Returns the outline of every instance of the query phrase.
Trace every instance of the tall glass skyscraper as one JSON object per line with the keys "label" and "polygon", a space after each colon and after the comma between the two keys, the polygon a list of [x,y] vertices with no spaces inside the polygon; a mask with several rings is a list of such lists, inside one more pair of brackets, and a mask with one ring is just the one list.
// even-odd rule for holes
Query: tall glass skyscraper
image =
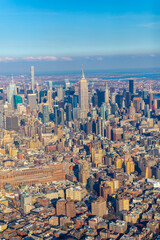
{"label": "tall glass skyscraper", "polygon": [[129,80],[129,92],[132,94],[134,94],[134,80]]}

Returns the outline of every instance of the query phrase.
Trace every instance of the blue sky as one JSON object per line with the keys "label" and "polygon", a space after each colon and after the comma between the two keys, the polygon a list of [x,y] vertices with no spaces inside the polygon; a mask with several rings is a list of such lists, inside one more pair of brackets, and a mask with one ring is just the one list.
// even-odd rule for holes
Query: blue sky
{"label": "blue sky", "polygon": [[[117,56],[126,56],[126,60],[130,56],[146,56],[146,59],[151,58],[151,68],[154,62],[153,57],[159,60],[160,46],[160,0],[101,0],[97,1],[91,0],[84,1],[74,0],[63,0],[59,1],[51,0],[25,0],[21,1],[17,0],[1,0],[0,7],[0,71],[2,71],[2,63],[6,63],[17,62],[24,62],[24,64],[30,62],[51,62],[61,64],[63,69],[65,62],[69,62],[72,66],[80,61],[83,62],[85,58],[91,61],[94,68],[97,60],[104,64],[104,60],[109,56],[117,58]],[[115,67],[119,67],[117,62]]]}

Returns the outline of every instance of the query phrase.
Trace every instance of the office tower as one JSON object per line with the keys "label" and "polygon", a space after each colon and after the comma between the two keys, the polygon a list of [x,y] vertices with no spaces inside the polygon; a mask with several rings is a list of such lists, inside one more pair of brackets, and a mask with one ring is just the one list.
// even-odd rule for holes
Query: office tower
{"label": "office tower", "polygon": [[76,216],[76,212],[75,205],[74,201],[69,198],[67,199],[66,208],[66,213],[67,217],[68,217],[72,218]]}
{"label": "office tower", "polygon": [[64,99],[64,94],[63,87],[62,86],[58,86],[57,91],[57,96],[59,100],[59,101],[63,101]]}
{"label": "office tower", "polygon": [[49,106],[46,102],[45,105],[44,103],[42,108],[43,114],[43,123],[46,124],[49,122]]}
{"label": "office tower", "polygon": [[83,68],[82,69],[82,77],[79,83],[79,104],[81,112],[81,118],[83,121],[86,117],[87,119],[88,107],[89,109],[88,104],[88,85],[87,80],[86,80],[84,75]]}
{"label": "office tower", "polygon": [[101,107],[102,103],[106,102],[105,101],[105,91],[103,91],[97,90],[98,102],[98,107]]}
{"label": "office tower", "polygon": [[131,93],[130,92],[126,92],[125,105],[128,109],[129,108],[131,104]]}
{"label": "office tower", "polygon": [[153,94],[151,90],[150,91],[148,96],[149,98],[149,108],[152,109],[153,101]]}
{"label": "office tower", "polygon": [[78,102],[78,95],[74,94],[73,97],[73,108],[77,108]]}
{"label": "office tower", "polygon": [[121,109],[123,106],[123,95],[119,94],[117,94],[116,97],[116,103],[117,103],[119,108]]}
{"label": "office tower", "polygon": [[57,216],[66,215],[66,200],[64,199],[59,199],[56,204],[56,212]]}
{"label": "office tower", "polygon": [[65,89],[71,88],[70,87],[70,83],[68,79],[63,80],[65,81]]}
{"label": "office tower", "polygon": [[22,103],[22,97],[18,95],[15,95],[13,96],[14,100],[14,108],[17,109],[17,105],[18,103]]}
{"label": "office tower", "polygon": [[85,125],[85,131],[87,135],[91,133],[92,133],[92,121],[88,121]]}
{"label": "office tower", "polygon": [[69,102],[66,106],[66,121],[68,122],[72,120],[72,111],[71,113],[72,109],[72,106]]}
{"label": "office tower", "polygon": [[108,214],[108,210],[106,206],[106,201],[101,197],[99,197],[96,201],[92,202],[91,205],[92,215],[95,215],[99,217],[103,217],[103,216]]}
{"label": "office tower", "polygon": [[134,80],[129,80],[129,92],[132,94],[134,94]]}
{"label": "office tower", "polygon": [[53,81],[49,81],[48,84],[49,86],[49,90],[53,91],[52,90],[52,85],[53,87],[52,82]]}
{"label": "office tower", "polygon": [[55,125],[58,125],[58,107],[59,109],[58,105],[54,105],[54,121]]}
{"label": "office tower", "polygon": [[19,123],[18,118],[17,116],[7,116],[6,119],[6,128],[7,130],[11,130],[18,131],[19,127]]}
{"label": "office tower", "polygon": [[33,94],[34,92],[34,66],[31,66],[30,70],[31,76],[31,88]]}
{"label": "office tower", "polygon": [[64,126],[64,110],[65,109],[61,108],[60,107],[58,116],[59,120],[59,124],[63,126]]}
{"label": "office tower", "polygon": [[37,100],[36,94],[29,94],[27,95],[28,101],[28,105],[30,105],[30,106],[31,112],[32,110],[37,108],[37,102],[36,98]]}
{"label": "office tower", "polygon": [[111,103],[115,103],[115,96],[116,94],[115,93],[111,93]]}
{"label": "office tower", "polygon": [[110,141],[111,139],[111,133],[112,127],[110,125],[106,125],[106,136]]}
{"label": "office tower", "polygon": [[139,112],[140,110],[140,104],[142,99],[139,97],[134,97],[133,100],[133,105],[135,108],[136,112]]}
{"label": "office tower", "polygon": [[7,96],[8,102],[12,105],[10,106],[14,107],[14,101],[13,96],[17,94],[16,84],[15,84],[13,80],[13,75],[12,78],[11,82],[8,87]]}
{"label": "office tower", "polygon": [[81,185],[86,186],[87,182],[88,179],[90,175],[88,162],[86,161],[84,161],[81,163],[79,175],[79,181],[83,184]]}
{"label": "office tower", "polygon": [[96,124],[96,135],[100,135],[101,137],[103,135],[102,130],[102,118],[100,117],[98,117]]}
{"label": "office tower", "polygon": [[101,148],[101,144],[100,142],[96,142],[95,144],[94,142],[91,152],[92,162],[92,166],[95,167],[96,167],[100,164],[102,164],[103,160],[103,149]]}
{"label": "office tower", "polygon": [[47,95],[49,107],[50,110],[52,110],[52,90],[48,90]]}
{"label": "office tower", "polygon": [[105,103],[109,103],[109,92],[107,82],[105,84]]}
{"label": "office tower", "polygon": [[0,102],[0,128],[3,128],[3,118],[4,110],[4,106],[1,100]]}
{"label": "office tower", "polygon": [[142,97],[143,95],[143,101],[144,99],[145,103],[147,103],[148,97],[148,92],[149,94],[148,90],[143,90]]}
{"label": "office tower", "polygon": [[98,106],[98,96],[95,92],[92,98],[92,102],[94,107]]}
{"label": "office tower", "polygon": [[100,110],[100,114],[103,119],[105,120],[106,118],[106,113],[107,107],[106,103],[103,103],[101,106]]}
{"label": "office tower", "polygon": [[146,104],[144,110],[144,114],[147,118],[149,110],[149,106],[150,105]]}

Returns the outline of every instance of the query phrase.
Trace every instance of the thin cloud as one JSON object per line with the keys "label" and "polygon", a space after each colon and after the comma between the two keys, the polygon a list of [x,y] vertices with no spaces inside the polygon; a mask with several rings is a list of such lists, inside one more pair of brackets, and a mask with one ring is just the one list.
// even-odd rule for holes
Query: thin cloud
{"label": "thin cloud", "polygon": [[70,57],[58,57],[60,58],[53,56],[38,56],[36,57],[30,56],[26,57],[17,58],[5,57],[0,57],[0,62],[10,62],[25,61],[57,61],[61,60],[66,61],[70,61],[74,60]]}
{"label": "thin cloud", "polygon": [[35,57],[29,56],[31,57],[25,57],[20,60],[33,61],[38,61],[36,60],[41,61],[45,60],[50,61],[54,61],[58,60],[58,58],[54,56],[41,56]]}
{"label": "thin cloud", "polygon": [[62,57],[61,59],[65,61],[72,61],[73,59],[69,57]]}

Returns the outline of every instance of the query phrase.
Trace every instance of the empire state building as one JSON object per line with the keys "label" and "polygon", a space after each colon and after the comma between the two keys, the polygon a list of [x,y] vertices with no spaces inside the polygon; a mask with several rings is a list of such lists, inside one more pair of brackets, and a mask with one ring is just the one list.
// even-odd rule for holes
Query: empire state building
{"label": "empire state building", "polygon": [[85,78],[83,70],[83,66],[82,68],[82,76],[80,81],[79,82],[79,100],[80,112],[81,118],[83,121],[86,117],[87,119],[88,107],[89,109],[88,102],[88,84],[86,79]]}

